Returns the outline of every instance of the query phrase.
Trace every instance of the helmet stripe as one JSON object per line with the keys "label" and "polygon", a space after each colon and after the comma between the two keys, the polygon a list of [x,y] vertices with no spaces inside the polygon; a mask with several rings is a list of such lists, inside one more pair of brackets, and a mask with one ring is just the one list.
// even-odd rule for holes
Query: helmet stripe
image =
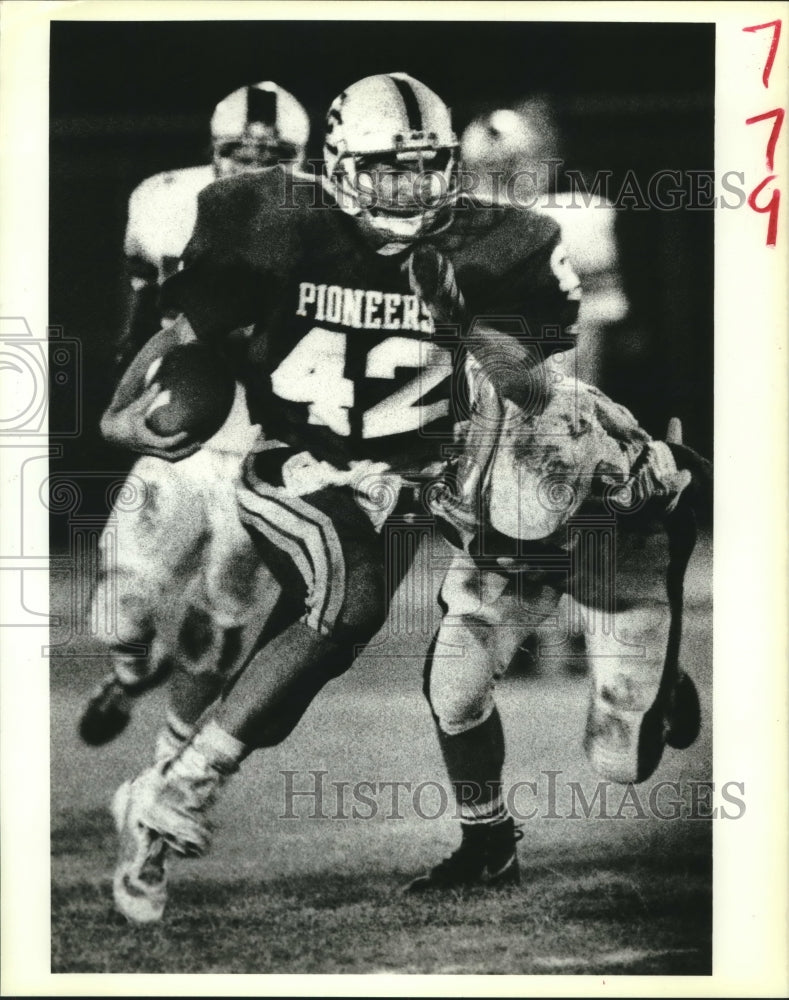
{"label": "helmet stripe", "polygon": [[390,75],[389,78],[396,87],[403,102],[405,112],[409,125],[410,131],[421,131],[423,126],[421,109],[414,90],[406,80]]}
{"label": "helmet stripe", "polygon": [[247,87],[247,124],[255,122],[270,126],[276,126],[277,118],[277,96],[276,92],[255,87]]}

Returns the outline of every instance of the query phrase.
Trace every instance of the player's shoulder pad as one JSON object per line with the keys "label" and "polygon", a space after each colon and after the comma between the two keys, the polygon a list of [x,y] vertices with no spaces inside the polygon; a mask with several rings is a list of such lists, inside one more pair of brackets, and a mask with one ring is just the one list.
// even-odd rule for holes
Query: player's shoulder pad
{"label": "player's shoulder pad", "polygon": [[199,192],[197,221],[186,255],[187,261],[206,252],[216,259],[237,259],[245,257],[256,262],[254,266],[264,266],[278,271],[287,267],[301,238],[300,220],[302,212],[294,211],[289,201],[291,180],[287,171],[278,166],[218,180]]}
{"label": "player's shoulder pad", "polygon": [[311,175],[300,175],[280,164],[259,170],[216,180],[200,192],[199,199],[200,207],[209,211],[220,208],[224,212],[229,212],[231,217],[242,215],[249,217],[250,212],[272,213],[284,208],[290,210],[304,207],[310,201],[301,194],[315,178]]}
{"label": "player's shoulder pad", "polygon": [[162,172],[145,179],[134,189],[130,197],[130,209],[144,210],[147,206],[165,203],[172,205],[176,200],[195,199],[200,192],[214,180],[213,168],[209,165]]}

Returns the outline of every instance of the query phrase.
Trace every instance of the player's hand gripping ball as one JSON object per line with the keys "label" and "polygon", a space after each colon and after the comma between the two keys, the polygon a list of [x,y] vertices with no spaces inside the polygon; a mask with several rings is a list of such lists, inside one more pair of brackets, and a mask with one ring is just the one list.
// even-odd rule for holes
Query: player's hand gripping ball
{"label": "player's hand gripping ball", "polygon": [[157,383],[161,390],[146,413],[145,422],[149,429],[159,435],[165,437],[186,431],[191,439],[205,442],[221,428],[230,413],[235,393],[235,381],[226,364],[202,343],[192,342],[178,346],[151,364],[145,378],[145,388]]}

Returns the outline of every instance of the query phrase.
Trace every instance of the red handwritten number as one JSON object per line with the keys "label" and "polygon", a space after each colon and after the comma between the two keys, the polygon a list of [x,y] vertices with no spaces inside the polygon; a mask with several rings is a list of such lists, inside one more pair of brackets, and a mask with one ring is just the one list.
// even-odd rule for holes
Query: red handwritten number
{"label": "red handwritten number", "polygon": [[766,178],[752,191],[747,200],[750,208],[759,213],[767,213],[769,217],[766,244],[768,246],[776,246],[778,217],[780,198],[780,193],[778,189],[773,190],[769,200],[765,205],[759,206],[756,201],[757,197],[769,182],[774,180],[776,175],[771,175]]}
{"label": "red handwritten number", "polygon": [[[749,206],[753,211],[768,215],[768,222],[766,243],[768,247],[776,245],[780,199],[780,191],[776,187],[772,192],[766,204],[758,205],[757,198],[767,185],[775,179],[776,175],[772,173],[753,189],[747,200]],[[783,107],[772,110],[746,119],[745,123],[749,125],[772,118],[775,119],[767,144],[766,152],[767,168],[771,172],[774,166],[775,150],[785,115]],[[763,86],[768,89],[770,76],[778,48],[783,21],[779,19],[759,25],[746,27],[741,30],[751,32],[772,28],[772,38],[762,75]]]}
{"label": "red handwritten number", "polygon": [[748,125],[774,117],[775,119],[767,145],[767,166],[768,170],[773,170],[775,148],[784,119],[785,113],[783,108],[778,108],[747,119],[745,120]]}
{"label": "red handwritten number", "polygon": [[777,51],[781,30],[781,20],[776,20],[762,24],[743,28],[744,31],[753,32],[769,28],[773,28],[773,36],[762,76],[763,84],[766,89],[769,85],[769,78]]}

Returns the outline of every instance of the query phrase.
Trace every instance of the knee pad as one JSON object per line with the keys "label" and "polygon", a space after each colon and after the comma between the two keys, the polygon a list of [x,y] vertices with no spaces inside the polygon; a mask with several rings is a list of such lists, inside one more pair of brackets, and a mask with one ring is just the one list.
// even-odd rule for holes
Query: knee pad
{"label": "knee pad", "polygon": [[492,688],[487,688],[480,691],[469,692],[455,691],[444,686],[439,689],[430,691],[429,700],[434,718],[441,731],[447,735],[456,735],[476,727],[488,719],[495,708]]}
{"label": "knee pad", "polygon": [[496,672],[489,658],[482,648],[447,651],[456,655],[436,655],[436,650],[440,648],[439,633],[431,643],[425,665],[423,691],[437,725],[446,735],[455,735],[478,726],[489,717],[495,707],[494,694]]}

